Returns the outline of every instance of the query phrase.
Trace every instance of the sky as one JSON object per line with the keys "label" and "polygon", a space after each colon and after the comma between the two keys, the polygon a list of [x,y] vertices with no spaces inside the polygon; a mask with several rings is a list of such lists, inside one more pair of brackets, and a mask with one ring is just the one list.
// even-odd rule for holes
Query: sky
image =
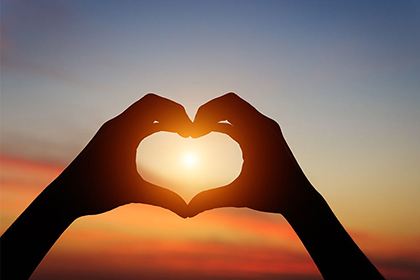
{"label": "sky", "polygon": [[[1,134],[0,228],[2,234],[36,196],[74,159],[104,122],[114,117],[148,92],[153,92],[182,104],[192,120],[200,105],[227,92],[235,92],[267,116],[278,122],[287,141],[303,170],[316,189],[322,194],[354,240],[388,279],[420,279],[420,174],[420,109],[420,1],[57,1],[2,0],[1,5],[1,94],[0,98]],[[75,278],[82,279],[108,278],[112,279],[145,277],[151,279],[179,278],[224,279],[271,279],[282,276],[288,279],[320,279],[320,274],[291,228],[281,216],[242,209],[219,209],[202,214],[193,219],[183,220],[166,210],[144,205],[128,205],[100,215],[79,219],[64,233],[33,275],[33,279]],[[178,192],[187,201],[201,190],[228,184],[240,173],[242,161],[240,147],[228,136],[215,133],[196,140],[184,139],[169,133],[158,133],[145,139],[138,148],[138,171],[148,180]]]}

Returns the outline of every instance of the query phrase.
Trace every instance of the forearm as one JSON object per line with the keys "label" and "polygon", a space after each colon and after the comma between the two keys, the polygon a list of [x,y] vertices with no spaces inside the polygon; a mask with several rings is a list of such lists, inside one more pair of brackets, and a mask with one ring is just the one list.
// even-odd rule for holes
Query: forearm
{"label": "forearm", "polygon": [[9,228],[2,236],[0,240],[1,248],[1,279],[7,280],[10,279],[28,279],[41,261],[56,241],[66,229],[75,219],[66,208],[66,204],[54,198],[54,186],[58,182],[54,182],[44,190],[28,207]]}
{"label": "forearm", "polygon": [[303,197],[297,210],[284,216],[286,218],[301,240],[317,266],[324,279],[384,279],[383,277],[363,253],[351,238],[336,217],[326,202],[320,194],[314,190],[310,195]]}

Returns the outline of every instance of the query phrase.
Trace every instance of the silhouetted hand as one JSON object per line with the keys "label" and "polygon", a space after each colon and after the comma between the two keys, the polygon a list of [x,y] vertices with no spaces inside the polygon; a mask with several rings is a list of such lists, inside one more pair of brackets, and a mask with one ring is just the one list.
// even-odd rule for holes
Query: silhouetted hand
{"label": "silhouetted hand", "polygon": [[[243,153],[243,164],[242,171],[238,178],[226,186],[202,192],[193,198],[189,205],[189,216],[194,216],[203,211],[220,207],[247,207],[261,211],[285,214],[300,205],[303,199],[315,191],[306,178],[293,156],[284,139],[279,126],[275,121],[263,115],[245,101],[233,93],[230,93],[210,101],[199,108],[194,121],[194,131],[192,136],[195,138],[200,137],[212,131],[225,133],[239,143]],[[227,120],[230,124],[218,122]]]}
{"label": "silhouetted hand", "polygon": [[148,94],[131,106],[121,114],[103,125],[85,148],[69,166],[38,196],[1,237],[1,279],[28,279],[32,273],[55,242],[71,223],[79,217],[86,215],[101,213],[132,202],[149,204],[164,207],[183,217],[187,217],[187,206],[184,200],[177,194],[169,190],[154,185],[143,180],[137,172],[136,163],[136,150],[142,139],[158,131],[167,131],[176,132],[188,138],[191,122],[182,106],[169,100],[153,94]]}
{"label": "silhouetted hand", "polygon": [[[384,279],[360,250],[341,225],[323,198],[307,180],[288,147],[276,122],[264,116],[237,95],[231,93],[215,99],[200,107],[193,125],[181,105],[152,94],[147,95],[131,106],[120,115],[104,124],[91,141],[72,163],[38,196],[1,237],[1,279],[27,279],[51,247],[70,224],[80,216],[101,213],[131,202],[144,203],[164,207],[183,217],[194,216],[203,211],[219,207],[245,207],[268,212],[282,213],[289,222],[307,249],[325,279]],[[157,131],[177,132],[182,136],[200,137],[212,131],[226,133],[239,143],[243,152],[244,163],[240,176],[227,186],[203,192],[194,197],[188,207],[182,198],[175,193],[144,181],[136,171],[136,150],[141,140]],[[230,124],[218,122],[226,119]]]}
{"label": "silhouetted hand", "polygon": [[172,101],[153,94],[148,94],[131,106],[121,114],[103,125],[85,148],[57,179],[58,183],[54,188],[55,196],[64,198],[76,212],[76,216],[80,216],[105,212],[119,206],[130,203],[141,203],[155,205],[169,209],[182,217],[186,217],[186,203],[179,195],[167,189],[156,186],[142,179],[137,171],[136,162],[136,150],[141,141],[146,137],[158,131],[165,131],[176,132],[185,137],[189,137],[190,120],[182,106]]}
{"label": "silhouetted hand", "polygon": [[[259,113],[256,109],[233,93],[230,93],[210,101],[199,108],[194,121],[192,136],[196,138],[204,135],[212,131],[226,133],[240,144],[243,154],[243,165],[241,173],[232,183],[226,186],[201,192],[193,198],[189,204],[189,216],[192,217],[203,211],[220,207],[248,207],[252,209],[283,214],[301,240],[325,279],[383,279],[382,276],[353,241],[336,217],[324,199],[313,187],[304,175],[282,135],[279,125],[274,121]],[[230,124],[218,123],[227,120]]]}

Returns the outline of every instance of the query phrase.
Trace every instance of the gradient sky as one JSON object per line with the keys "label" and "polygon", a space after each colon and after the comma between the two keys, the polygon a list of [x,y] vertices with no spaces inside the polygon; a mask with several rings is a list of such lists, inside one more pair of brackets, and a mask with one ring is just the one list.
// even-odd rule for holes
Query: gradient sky
{"label": "gradient sky", "polygon": [[[316,189],[320,191],[354,239],[371,257],[385,276],[411,279],[420,278],[420,174],[420,2],[415,1],[37,1],[2,1],[1,6],[1,233],[5,230],[46,185],[78,154],[104,122],[118,114],[146,93],[153,92],[183,104],[192,119],[200,104],[233,90],[261,112],[277,121],[302,168]],[[127,206],[96,217],[84,218],[72,225],[55,246],[35,275],[46,277],[60,271],[79,271],[70,265],[82,267],[88,254],[103,257],[89,273],[94,276],[106,263],[111,275],[125,271],[135,277],[141,269],[113,261],[126,248],[135,248],[142,252],[143,268],[152,274],[159,271],[157,264],[173,262],[172,254],[187,256],[184,263],[173,264],[172,269],[180,275],[191,270],[202,276],[228,262],[218,275],[221,279],[227,275],[243,276],[243,263],[254,264],[256,275],[297,275],[302,271],[319,278],[315,268],[294,234],[281,217],[241,209],[216,210],[185,222],[163,210],[145,206]],[[192,188],[199,179],[208,187],[229,183],[240,172],[240,148],[226,136],[213,134],[197,143],[179,140],[174,135],[158,134],[145,140],[139,148],[139,168],[157,182],[178,191],[187,199],[200,190]],[[182,153],[196,145],[198,163],[193,172],[178,161]],[[276,266],[271,253],[289,265],[283,270]],[[148,257],[153,243],[162,250],[162,260],[156,252]],[[261,258],[240,259],[246,250]],[[85,231],[87,239],[96,239],[92,244],[79,242]],[[135,224],[137,214],[144,218],[145,224]],[[133,251],[128,250],[124,260],[131,260]],[[169,224],[174,231],[171,236],[164,224]],[[208,270],[193,270],[208,264]],[[149,240],[143,249],[140,240]],[[178,178],[170,173],[185,174]]]}

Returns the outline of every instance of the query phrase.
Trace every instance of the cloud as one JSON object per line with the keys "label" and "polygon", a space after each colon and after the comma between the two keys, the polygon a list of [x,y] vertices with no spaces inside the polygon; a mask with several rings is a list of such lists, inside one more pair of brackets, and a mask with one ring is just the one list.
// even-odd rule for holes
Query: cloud
{"label": "cloud", "polygon": [[6,58],[2,58],[2,70],[24,74],[33,75],[37,75],[45,77],[69,84],[84,88],[94,89],[97,90],[102,88],[100,85],[87,80],[82,78],[67,71],[65,71],[57,67],[52,67],[29,62],[12,58],[4,57]]}
{"label": "cloud", "polygon": [[[322,279],[315,265],[299,240],[287,223],[277,215],[266,214],[244,209],[222,209],[204,213],[193,219],[181,219],[169,211],[156,207],[136,204],[118,208],[105,214],[86,217],[79,219],[63,234],[36,271],[32,279],[158,279],[276,279],[280,278],[293,279]],[[34,198],[63,170],[64,166],[37,162],[37,161],[1,156],[0,202],[1,228],[2,233]],[[360,244],[373,243],[367,250],[369,257],[387,279],[420,279],[420,256],[416,250],[416,240],[396,237],[385,237],[380,234],[361,230],[355,231],[350,229],[350,233]]]}

